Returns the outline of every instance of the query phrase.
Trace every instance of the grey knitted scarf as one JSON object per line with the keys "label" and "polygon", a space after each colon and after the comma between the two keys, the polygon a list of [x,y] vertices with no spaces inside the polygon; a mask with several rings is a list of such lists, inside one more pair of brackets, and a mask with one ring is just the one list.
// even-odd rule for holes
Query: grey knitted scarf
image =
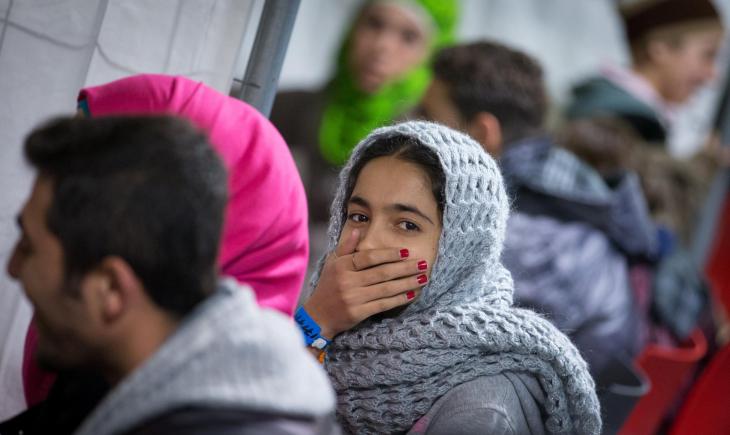
{"label": "grey knitted scarf", "polygon": [[[342,212],[350,170],[366,149],[379,139],[400,135],[411,137],[437,154],[445,175],[445,205],[437,258],[428,284],[419,297],[398,316],[377,321],[369,320],[338,336],[328,350],[325,364],[338,396],[338,417],[346,431],[354,433],[394,433],[407,431],[443,395],[456,386],[474,379],[507,371],[530,373],[538,379],[546,394],[546,429],[553,433],[598,434],[601,429],[600,411],[594,384],[586,364],[570,341],[547,321],[531,312],[512,307],[513,286],[511,276],[500,261],[509,207],[500,171],[495,163],[476,142],[464,135],[437,124],[422,122],[408,122],[376,130],[357,146],[340,174],[339,187],[333,204],[329,230],[329,252],[334,250],[343,225]],[[312,279],[312,286],[316,285],[323,265],[322,259]]]}

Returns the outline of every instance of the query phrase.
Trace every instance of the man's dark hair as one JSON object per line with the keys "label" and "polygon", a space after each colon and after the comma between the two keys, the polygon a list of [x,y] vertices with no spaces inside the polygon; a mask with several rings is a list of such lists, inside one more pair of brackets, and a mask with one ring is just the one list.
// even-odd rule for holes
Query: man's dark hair
{"label": "man's dark hair", "polygon": [[438,53],[433,64],[433,71],[435,78],[446,85],[451,99],[463,119],[470,122],[479,112],[488,112],[495,116],[501,124],[503,143],[507,144],[541,132],[547,108],[547,96],[544,85],[542,68],[536,60],[521,52],[493,42],[480,41],[445,48]]}
{"label": "man's dark hair", "polygon": [[119,256],[129,264],[144,285],[149,296],[158,306],[174,315],[182,317],[213,290],[217,274],[216,262],[227,195],[226,174],[221,162],[203,134],[182,119],[158,116],[142,117],[107,117],[95,119],[62,118],[53,120],[33,131],[25,141],[25,156],[41,177],[48,177],[52,184],[53,196],[46,218],[48,229],[58,237],[64,251],[67,288],[75,288],[82,277],[108,256]]}

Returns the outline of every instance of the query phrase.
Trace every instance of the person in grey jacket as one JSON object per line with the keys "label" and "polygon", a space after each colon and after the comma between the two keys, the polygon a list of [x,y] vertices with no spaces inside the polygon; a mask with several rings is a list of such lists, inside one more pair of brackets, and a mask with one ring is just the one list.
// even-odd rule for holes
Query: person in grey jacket
{"label": "person in grey jacket", "polygon": [[23,148],[28,162],[39,172],[32,191],[18,218],[21,236],[8,263],[9,274],[19,281],[34,307],[38,338],[36,357],[43,367],[79,371],[86,383],[96,375],[105,383],[83,411],[80,425],[62,425],[77,403],[73,392],[48,398],[58,418],[45,421],[41,412],[0,427],[1,433],[75,433],[80,435],[205,434],[313,434],[333,431],[334,395],[324,372],[302,347],[301,335],[284,315],[257,307],[252,290],[227,279],[219,279],[216,265],[227,193],[225,169],[204,135],[181,118],[143,117],[54,120],[30,133]]}
{"label": "person in grey jacket", "polygon": [[510,206],[498,165],[477,143],[466,135],[437,124],[417,121],[377,129],[356,147],[341,174],[330,221],[328,255],[322,258],[312,279],[313,292],[295,316],[314,348],[323,350],[323,361],[338,396],[337,417],[347,433],[471,434],[476,433],[536,434],[553,433],[600,434],[601,420],[594,382],[583,359],[569,339],[546,320],[531,311],[514,307],[512,278],[500,261]]}
{"label": "person in grey jacket", "polygon": [[592,168],[569,151],[556,145],[543,128],[547,102],[541,67],[528,55],[497,43],[482,41],[443,49],[437,56],[433,66],[434,78],[421,103],[419,115],[465,131],[498,159],[513,206],[513,212],[508,223],[503,260],[515,280],[515,303],[543,313],[575,342],[595,377],[599,375],[614,354],[622,354],[630,357],[638,352],[645,337],[633,332],[642,319],[638,312],[630,280],[629,266],[632,259],[653,256],[656,248],[656,232],[649,215],[637,177],[629,172],[617,173],[609,184]]}

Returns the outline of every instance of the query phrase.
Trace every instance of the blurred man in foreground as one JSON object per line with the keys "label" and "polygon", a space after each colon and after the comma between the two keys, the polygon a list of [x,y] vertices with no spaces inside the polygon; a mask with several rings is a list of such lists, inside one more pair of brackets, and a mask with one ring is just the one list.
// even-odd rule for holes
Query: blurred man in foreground
{"label": "blurred man in foreground", "polygon": [[[184,121],[170,117],[108,118],[92,119],[58,119],[32,132],[25,144],[25,156],[38,173],[32,192],[17,219],[22,233],[7,267],[9,274],[20,282],[34,307],[38,336],[37,358],[42,365],[60,371],[82,371],[80,386],[97,374],[106,384],[101,393],[89,395],[59,386],[44,403],[0,427],[12,433],[145,434],[261,433],[319,433],[335,402],[324,374],[303,348],[299,332],[283,316],[259,309],[251,291],[228,279],[219,280],[216,264],[226,198],[226,176],[222,165],[204,136]],[[72,409],[82,402],[88,409]]]}

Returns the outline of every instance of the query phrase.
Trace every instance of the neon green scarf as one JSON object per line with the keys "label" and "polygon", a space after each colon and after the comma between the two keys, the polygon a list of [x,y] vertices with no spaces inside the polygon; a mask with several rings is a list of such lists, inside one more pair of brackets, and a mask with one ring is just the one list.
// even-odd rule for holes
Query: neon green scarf
{"label": "neon green scarf", "polygon": [[[395,82],[385,85],[376,94],[367,94],[358,89],[348,65],[348,54],[352,33],[350,33],[343,44],[338,55],[337,71],[327,90],[328,103],[324,111],[319,131],[320,151],[325,159],[335,165],[342,165],[347,159],[353,147],[375,128],[389,123],[396,117],[415,105],[423,94],[430,80],[430,73],[426,61]],[[430,50],[431,53],[453,41],[458,9],[457,0],[409,0],[415,2],[431,15],[435,24],[435,29]],[[367,3],[357,16],[368,6]]]}

